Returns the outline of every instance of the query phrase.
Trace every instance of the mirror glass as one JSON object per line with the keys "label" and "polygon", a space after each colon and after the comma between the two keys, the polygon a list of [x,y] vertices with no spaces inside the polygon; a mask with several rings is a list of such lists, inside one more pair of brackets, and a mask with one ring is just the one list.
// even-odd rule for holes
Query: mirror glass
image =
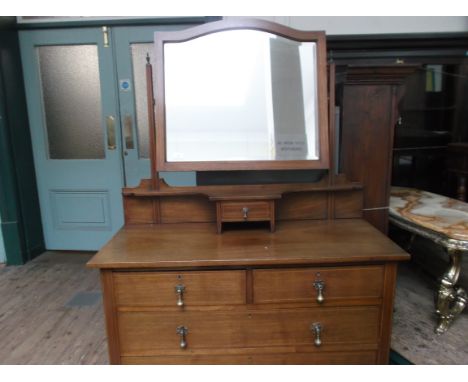
{"label": "mirror glass", "polygon": [[166,143],[166,162],[310,160],[319,160],[317,73],[317,48],[315,42],[299,42],[261,31],[251,30],[231,30],[211,34],[187,41],[164,43]]}

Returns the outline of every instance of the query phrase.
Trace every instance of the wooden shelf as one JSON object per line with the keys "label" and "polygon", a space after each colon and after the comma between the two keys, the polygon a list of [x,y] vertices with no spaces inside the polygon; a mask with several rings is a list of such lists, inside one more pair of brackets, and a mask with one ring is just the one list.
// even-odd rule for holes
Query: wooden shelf
{"label": "wooden shelf", "polygon": [[316,192],[339,191],[361,190],[363,186],[359,183],[355,183],[337,184],[331,185],[323,181],[316,183],[269,184],[255,185],[204,186],[188,187],[172,187],[168,185],[163,181],[160,181],[160,190],[151,189],[151,185],[150,180],[143,180],[141,184],[135,188],[124,188],[122,192],[124,196],[147,197],[172,196],[204,195],[213,201],[227,199],[280,199],[283,193],[304,192]]}

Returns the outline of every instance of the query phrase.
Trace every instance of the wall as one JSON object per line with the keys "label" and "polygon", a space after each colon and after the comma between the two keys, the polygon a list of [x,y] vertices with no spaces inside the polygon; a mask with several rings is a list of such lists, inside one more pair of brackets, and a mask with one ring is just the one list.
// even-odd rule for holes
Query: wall
{"label": "wall", "polygon": [[7,264],[12,265],[19,265],[31,259],[44,251],[44,245],[37,190],[32,154],[23,79],[21,68],[18,35],[17,31],[7,28],[3,29],[0,21],[0,114],[2,118],[0,122],[0,213],[2,217],[0,228],[3,236],[1,246],[8,253]]}
{"label": "wall", "polygon": [[441,17],[431,16],[372,16],[370,17],[362,16],[264,16],[254,18],[260,18],[280,23],[296,29],[313,30],[325,30],[328,35],[367,34],[386,34],[409,33],[428,33],[451,32],[468,32],[468,16],[445,16]]}

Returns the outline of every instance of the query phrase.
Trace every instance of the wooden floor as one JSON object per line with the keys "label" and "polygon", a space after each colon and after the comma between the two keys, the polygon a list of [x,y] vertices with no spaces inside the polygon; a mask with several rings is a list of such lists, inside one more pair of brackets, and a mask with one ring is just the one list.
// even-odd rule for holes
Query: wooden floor
{"label": "wooden floor", "polygon": [[[80,253],[47,252],[24,266],[5,267],[0,269],[0,364],[107,364],[108,360],[102,307],[101,303],[98,271],[85,268],[85,264],[92,255]],[[407,264],[399,268],[392,341],[392,348],[405,358],[416,364],[468,364],[468,311],[463,314],[446,335],[438,336],[434,334],[435,317],[433,313],[433,282],[413,264]]]}
{"label": "wooden floor", "polygon": [[101,291],[98,271],[85,268],[84,264],[91,258],[91,254],[47,252],[23,266],[13,266],[0,269],[0,364],[108,364],[107,349],[101,299],[94,296]]}

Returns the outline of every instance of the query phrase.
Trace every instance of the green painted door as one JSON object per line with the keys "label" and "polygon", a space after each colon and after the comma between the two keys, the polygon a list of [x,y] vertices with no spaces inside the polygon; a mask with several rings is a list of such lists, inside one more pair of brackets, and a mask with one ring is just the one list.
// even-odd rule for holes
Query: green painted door
{"label": "green painted door", "polygon": [[[173,30],[190,27],[186,24],[143,27],[109,27],[109,40],[105,45],[101,28],[60,29],[20,31],[20,43],[36,173],[46,248],[66,250],[97,250],[115,234],[124,223],[121,190],[124,186],[133,187],[138,185],[142,179],[150,177],[145,65],[147,53],[154,60],[153,45],[154,33],[160,30]],[[195,185],[195,172],[163,173],[162,177],[171,185]]]}
{"label": "green painted door", "polygon": [[121,189],[124,185],[122,163],[117,92],[115,84],[114,60],[111,46],[105,46],[101,28],[81,28],[25,31],[20,32],[20,43],[37,181],[46,248],[68,250],[97,250],[123,225],[123,213]]}

